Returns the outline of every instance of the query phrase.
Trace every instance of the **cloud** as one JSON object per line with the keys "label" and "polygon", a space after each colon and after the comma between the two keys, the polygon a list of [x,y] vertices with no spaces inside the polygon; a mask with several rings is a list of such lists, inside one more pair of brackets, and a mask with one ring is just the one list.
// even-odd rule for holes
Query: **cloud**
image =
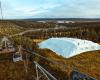
{"label": "cloud", "polygon": [[3,12],[4,18],[30,18],[39,17],[39,18],[43,17],[41,18],[45,17],[43,18],[54,17],[52,18],[61,17],[61,18],[64,17],[62,18],[67,17],[65,18],[70,17],[68,18],[73,17],[77,17],[75,18],[79,17],[79,18],[81,17],[92,18],[96,17],[94,18],[100,18],[100,0],[51,0],[53,1],[49,0],[29,0],[31,1],[27,0],[1,0],[2,2]]}
{"label": "cloud", "polygon": [[11,1],[13,0],[2,0],[2,2],[3,14],[4,18],[31,18],[36,16],[37,15],[41,14],[46,13],[50,10],[59,6],[60,6],[60,4],[56,4],[53,2],[52,4],[51,1],[47,0],[42,4],[40,4],[37,6],[36,4],[34,7],[32,3],[32,5],[30,4],[31,5],[23,4],[24,5],[20,4],[23,2],[20,3],[15,1],[17,1],[18,0]]}

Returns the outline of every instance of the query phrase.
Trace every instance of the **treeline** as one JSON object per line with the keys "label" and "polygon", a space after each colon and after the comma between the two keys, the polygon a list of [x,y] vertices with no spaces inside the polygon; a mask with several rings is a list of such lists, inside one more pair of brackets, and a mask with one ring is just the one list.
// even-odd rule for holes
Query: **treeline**
{"label": "treeline", "polygon": [[19,47],[17,46],[22,45],[23,48],[31,50],[36,47],[36,45],[33,41],[33,40],[27,37],[21,36],[17,36],[10,38],[10,39],[12,43],[13,43],[15,47]]}
{"label": "treeline", "polygon": [[64,28],[60,29],[62,28],[58,29],[54,29],[50,30],[49,29],[45,31],[45,30],[38,31],[34,32],[29,32],[23,35],[29,37],[32,39],[46,39],[54,37],[71,37],[75,38],[84,39],[91,40],[95,42],[100,42],[100,30],[99,32],[100,28],[99,30],[96,26],[95,28],[82,28],[70,29]]}
{"label": "treeline", "polygon": [[21,27],[26,28],[41,29],[39,28],[54,28],[55,26],[55,24],[51,22],[52,23],[45,23],[39,22],[27,21],[10,21],[13,23]]}
{"label": "treeline", "polygon": [[0,21],[0,38],[4,37],[2,36],[7,36],[19,33],[25,30],[20,27],[14,24],[9,21],[3,20],[5,21]]}
{"label": "treeline", "polygon": [[77,22],[73,23],[59,23],[59,25],[63,25],[69,27],[92,27],[90,28],[95,27],[100,27],[100,22]]}

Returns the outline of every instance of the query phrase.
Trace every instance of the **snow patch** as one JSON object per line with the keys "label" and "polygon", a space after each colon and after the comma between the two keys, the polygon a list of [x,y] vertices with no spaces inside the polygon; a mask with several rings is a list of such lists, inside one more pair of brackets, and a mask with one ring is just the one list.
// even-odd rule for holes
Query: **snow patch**
{"label": "snow patch", "polygon": [[44,41],[38,44],[39,46],[39,48],[44,49],[49,49],[56,53],[56,54],[61,55],[64,57],[69,58],[84,52],[96,50],[100,50],[100,45],[91,41],[78,39],[74,38],[51,38],[49,39]]}

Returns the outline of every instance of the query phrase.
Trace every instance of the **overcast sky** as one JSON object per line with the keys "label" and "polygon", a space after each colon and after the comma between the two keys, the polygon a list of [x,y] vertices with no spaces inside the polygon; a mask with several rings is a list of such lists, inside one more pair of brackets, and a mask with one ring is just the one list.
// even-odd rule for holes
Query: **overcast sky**
{"label": "overcast sky", "polygon": [[9,19],[13,19],[18,18],[16,19],[23,18],[100,18],[100,0],[1,0],[2,3],[3,13],[4,18]]}

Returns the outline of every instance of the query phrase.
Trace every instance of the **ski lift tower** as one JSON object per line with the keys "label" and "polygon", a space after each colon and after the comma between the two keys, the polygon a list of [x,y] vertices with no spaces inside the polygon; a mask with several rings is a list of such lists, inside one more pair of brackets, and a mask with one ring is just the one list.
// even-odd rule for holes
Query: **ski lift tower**
{"label": "ski lift tower", "polygon": [[[46,77],[46,80],[58,80],[50,73],[48,71],[38,64],[35,60],[34,63],[36,68],[36,75],[37,77],[36,77],[36,80],[40,80],[41,77],[43,77],[43,75]],[[39,70],[40,70],[40,72],[42,72],[42,74],[43,74],[42,76],[39,76]],[[40,69],[38,70],[38,69]]]}
{"label": "ski lift tower", "polygon": [[16,49],[15,48],[13,45],[13,43],[5,36],[4,36],[1,41],[0,44],[0,49],[1,53],[4,53],[15,52]]}

